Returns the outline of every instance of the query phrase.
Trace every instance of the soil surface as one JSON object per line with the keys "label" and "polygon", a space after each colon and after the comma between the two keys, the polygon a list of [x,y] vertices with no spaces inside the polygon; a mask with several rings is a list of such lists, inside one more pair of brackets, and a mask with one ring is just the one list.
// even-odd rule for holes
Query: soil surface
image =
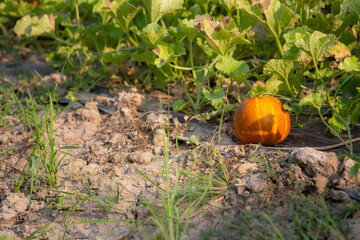
{"label": "soil surface", "polygon": [[[0,130],[0,152],[10,151],[0,158],[0,236],[42,239],[152,239],[160,234],[152,220],[138,225],[136,221],[148,219],[152,214],[144,204],[144,199],[158,204],[159,195],[163,193],[157,186],[164,187],[164,179],[158,174],[166,161],[172,166],[187,172],[196,172],[226,179],[226,185],[213,186],[211,200],[192,214],[186,239],[227,239],[240,230],[233,225],[242,223],[238,216],[254,212],[271,210],[271,215],[285,219],[289,214],[287,207],[294,198],[308,198],[312,196],[324,196],[326,206],[345,207],[360,201],[360,186],[356,178],[350,176],[350,170],[355,161],[338,157],[333,151],[346,151],[346,148],[335,148],[328,151],[318,151],[312,148],[340,143],[337,139],[329,135],[321,120],[314,121],[302,128],[292,128],[287,139],[273,150],[259,145],[242,145],[237,139],[232,126],[232,117],[226,118],[222,125],[219,145],[219,122],[201,122],[184,114],[166,110],[172,98],[159,91],[150,92],[133,88],[117,90],[105,90],[95,88],[65,110],[54,122],[54,133],[58,147],[75,146],[79,148],[63,151],[71,153],[64,158],[58,174],[58,186],[50,187],[42,171],[39,175],[39,183],[34,192],[31,188],[31,173],[17,193],[14,191],[19,178],[30,162],[29,158],[35,146],[33,135],[20,117],[8,115],[3,118]],[[47,66],[43,59],[36,57],[23,61],[19,64],[12,64],[17,58],[3,57],[0,63],[6,76],[2,84],[19,83],[19,71],[31,75],[34,67],[42,66],[38,70],[50,87],[60,75]],[[347,239],[360,239],[360,212],[358,209],[342,218],[348,229],[343,232]],[[188,179],[184,174],[179,174],[179,184],[185,186]],[[70,103],[63,98],[56,106],[58,110]],[[295,222],[282,220],[278,225],[286,228]],[[337,239],[335,234],[330,233],[318,239]],[[360,126],[354,126],[353,137],[360,136]],[[355,153],[360,154],[360,143],[354,143]],[[197,144],[185,140],[193,136],[197,139]],[[223,238],[216,235],[220,230],[226,232]],[[66,89],[58,89],[61,94],[66,96]],[[282,147],[295,147],[283,152]],[[61,77],[62,81],[68,81],[67,77]],[[303,115],[299,121],[307,121]],[[175,175],[170,175],[171,179],[175,182]],[[65,153],[59,152],[59,159]],[[26,86],[32,91],[34,86]],[[224,165],[225,171],[218,167]],[[39,112],[40,118],[45,116]],[[298,235],[296,239],[303,239]]]}

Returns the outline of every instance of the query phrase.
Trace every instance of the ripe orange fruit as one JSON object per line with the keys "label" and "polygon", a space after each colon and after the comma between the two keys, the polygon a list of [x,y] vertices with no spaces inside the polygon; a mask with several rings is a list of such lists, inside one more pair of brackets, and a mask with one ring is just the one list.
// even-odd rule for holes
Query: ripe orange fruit
{"label": "ripe orange fruit", "polygon": [[241,142],[245,144],[252,143],[260,143],[263,145],[272,145],[280,143],[288,136],[290,129],[290,117],[288,112],[283,107],[281,101],[274,97],[266,96],[261,97],[254,97],[246,100],[239,105],[236,110],[234,120],[234,126],[237,136]]}

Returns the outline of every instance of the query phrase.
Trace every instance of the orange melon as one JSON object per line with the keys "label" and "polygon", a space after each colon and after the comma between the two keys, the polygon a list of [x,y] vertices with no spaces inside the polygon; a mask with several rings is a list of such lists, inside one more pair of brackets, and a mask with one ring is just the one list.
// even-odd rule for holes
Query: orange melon
{"label": "orange melon", "polygon": [[261,97],[255,97],[245,100],[237,107],[234,118],[234,126],[236,134],[240,141],[245,144],[252,143],[260,143],[263,145],[274,145],[283,141],[288,136],[290,129],[290,118],[289,113],[285,110],[281,101],[274,97],[266,96]]}

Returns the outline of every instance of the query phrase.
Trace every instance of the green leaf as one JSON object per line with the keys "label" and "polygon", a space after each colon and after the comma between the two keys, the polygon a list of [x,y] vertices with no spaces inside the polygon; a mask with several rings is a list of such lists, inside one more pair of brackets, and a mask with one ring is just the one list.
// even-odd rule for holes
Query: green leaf
{"label": "green leaf", "polygon": [[297,114],[301,114],[303,111],[303,107],[300,106],[296,104],[289,102],[288,102],[284,104],[284,109],[288,111],[292,111]]}
{"label": "green leaf", "polygon": [[251,92],[251,96],[256,96],[261,94],[265,92],[267,92],[265,85],[259,83],[255,85],[255,87],[254,85],[252,90]]}
{"label": "green leaf", "polygon": [[349,12],[356,14],[356,16],[359,16],[360,14],[360,1],[354,0],[344,0],[341,7],[340,16],[343,17],[344,17],[349,14]]}
{"label": "green leaf", "polygon": [[356,162],[350,169],[350,176],[352,177],[357,176],[358,172],[359,174],[360,167],[360,163],[358,162]]}
{"label": "green leaf", "polygon": [[218,70],[232,77],[234,77],[237,75],[242,75],[248,73],[250,69],[249,68],[245,61],[239,61],[230,56],[222,56],[222,57],[221,61],[217,62],[215,66]]}
{"label": "green leaf", "polygon": [[115,51],[104,52],[102,56],[104,60],[104,61],[114,63],[120,65],[123,61],[129,54],[129,52],[120,51],[113,52]]}
{"label": "green leaf", "polygon": [[228,16],[218,21],[209,16],[196,15],[194,24],[197,30],[201,32],[207,40],[210,45],[219,53],[224,56],[226,52],[236,44],[248,44],[249,42],[244,38],[242,34],[240,34],[236,25],[232,19]]}
{"label": "green leaf", "polygon": [[154,74],[154,78],[152,83],[154,87],[158,89],[162,89],[164,88],[166,84],[170,82],[174,76],[174,74],[169,64],[166,64],[160,68],[152,64],[151,64],[149,65],[148,65],[150,72],[152,72]]}
{"label": "green leaf", "polygon": [[186,32],[186,35],[189,39],[191,41],[193,40],[196,34],[196,30],[194,24],[194,19],[189,20],[187,19],[181,19],[179,22],[180,27]]}
{"label": "green leaf", "polygon": [[93,13],[97,13],[101,16],[102,22],[102,23],[106,23],[107,22],[111,19],[112,15],[110,11],[110,2],[106,0],[100,0],[96,2],[93,7]]}
{"label": "green leaf", "polygon": [[223,103],[223,98],[225,97],[225,93],[223,89],[219,87],[216,87],[213,92],[209,92],[208,89],[204,88],[202,90],[205,97],[217,110]]}
{"label": "green leaf", "polygon": [[293,24],[297,19],[297,15],[289,8],[283,4],[281,4],[279,0],[256,1],[252,1],[252,4],[245,0],[241,0],[237,7],[243,10],[249,14],[253,19],[261,23],[277,38],[279,38],[281,34],[288,26]]}
{"label": "green leaf", "polygon": [[334,45],[336,37],[332,34],[325,34],[321,32],[315,30],[312,34],[308,35],[307,35],[303,38],[299,39],[295,42],[295,46],[299,48],[312,58],[315,62],[315,65],[321,59],[330,48]]}
{"label": "green leaf", "polygon": [[140,54],[138,53],[136,53],[132,55],[130,60],[132,61],[136,61],[148,63],[148,64],[150,63],[154,63],[155,59],[156,59],[156,55],[155,53],[151,51],[152,52],[144,52]]}
{"label": "green leaf", "polygon": [[184,44],[182,43],[170,43],[172,44],[164,43],[160,43],[157,48],[152,51],[159,57],[154,62],[156,66],[161,67],[166,63],[176,57],[187,54],[186,53],[184,47],[183,49]]}
{"label": "green leaf", "polygon": [[141,8],[137,7],[136,7],[127,1],[125,0],[114,0],[111,4],[110,8],[121,28],[125,31],[127,31],[129,25],[136,15]]}
{"label": "green leaf", "polygon": [[66,94],[66,99],[70,100],[72,102],[76,101],[76,98],[73,92],[74,91],[69,91],[67,95]]}
{"label": "green leaf", "polygon": [[294,62],[293,60],[283,59],[272,59],[266,63],[264,67],[264,73],[269,72],[277,74],[277,75],[283,79],[283,80],[288,79],[290,73],[294,68]]}
{"label": "green leaf", "polygon": [[324,15],[323,13],[313,13],[311,18],[309,18],[305,21],[305,25],[309,26],[312,30],[320,31],[327,34],[329,33],[333,33],[341,26],[342,22],[339,18],[331,14]]}
{"label": "green leaf", "polygon": [[185,101],[183,99],[179,99],[175,101],[172,105],[174,111],[176,112],[184,110],[184,109],[186,105]]}
{"label": "green leaf", "polygon": [[289,8],[283,4],[282,4],[277,0],[272,0],[272,2],[266,10],[264,10],[265,17],[267,24],[267,26],[275,36],[279,37],[282,32],[290,25],[294,23],[297,19],[297,17],[293,11]]}
{"label": "green leaf", "polygon": [[196,37],[196,42],[197,46],[199,46],[204,52],[207,56],[211,58],[215,57],[216,53],[216,51],[212,48],[211,47],[209,43],[205,40],[204,40],[200,37]]}
{"label": "green leaf", "polygon": [[356,56],[352,56],[350,57],[346,57],[344,61],[340,63],[338,68],[347,72],[355,74],[360,74],[360,65]]}
{"label": "green leaf", "polygon": [[151,23],[154,23],[158,21],[163,15],[167,14],[172,13],[176,10],[182,8],[184,1],[185,0],[165,0],[167,1],[159,0],[144,0],[144,4],[147,12],[149,16]]}
{"label": "green leaf", "polygon": [[278,75],[274,75],[269,79],[267,80],[265,84],[266,92],[272,95],[281,95],[286,94],[289,92],[287,88],[286,84],[283,80],[282,81]]}
{"label": "green leaf", "polygon": [[18,36],[25,35],[26,37],[35,36],[54,34],[55,28],[55,20],[53,15],[48,15],[46,14],[41,17],[37,17],[37,16],[32,17],[29,15],[24,16],[24,17],[17,21],[15,27],[14,26],[14,31]]}
{"label": "green leaf", "polygon": [[[295,60],[283,59],[272,59],[266,63],[264,67],[264,73],[268,73],[266,72],[272,73],[277,75],[279,80],[281,80],[285,83],[289,93],[292,94],[292,86],[296,84],[294,83],[290,83],[289,81],[290,77],[289,79],[290,74],[294,68],[295,64]],[[289,86],[286,84],[289,83]],[[274,84],[273,82],[272,85]]]}
{"label": "green leaf", "polygon": [[166,33],[166,29],[160,26],[159,24],[155,23],[150,23],[140,31],[138,31],[138,29],[134,27],[131,28],[131,30],[137,34],[140,38],[154,46],[163,38],[165,33]]}
{"label": "green leaf", "polygon": [[330,118],[328,122],[331,127],[330,130],[333,134],[337,135],[341,133],[343,131],[347,129],[346,125],[345,125],[335,113],[334,112],[331,118]]}
{"label": "green leaf", "polygon": [[294,43],[298,40],[304,38],[307,34],[308,36],[309,30],[310,32],[309,27],[304,25],[293,29],[285,33],[283,36],[287,44],[288,43]]}
{"label": "green leaf", "polygon": [[337,61],[341,61],[339,60],[346,58],[344,57],[349,57],[351,56],[351,52],[350,51],[342,42],[338,41],[329,49],[329,53],[334,56]]}
{"label": "green leaf", "polygon": [[186,37],[186,33],[183,28],[182,28],[179,26],[173,27],[175,26],[170,26],[172,27],[168,28],[168,32],[167,36],[168,36],[172,37],[168,40],[171,42],[182,42]]}
{"label": "green leaf", "polygon": [[[330,65],[334,63],[333,62],[327,61],[322,64],[323,65],[319,68],[319,72],[321,77],[325,82],[329,81],[334,78],[341,74],[341,71],[337,71],[332,69]],[[318,79],[316,72],[309,70],[305,72],[304,71],[303,75],[308,77],[315,80],[315,85],[321,85],[321,83]]]}
{"label": "green leaf", "polygon": [[3,0],[0,4],[0,9],[1,15],[6,16],[14,17],[16,18],[20,18],[26,15],[34,9],[36,8],[36,6],[30,3],[23,1]]}
{"label": "green leaf", "polygon": [[321,106],[326,99],[325,95],[322,93],[312,93],[314,94],[310,94],[304,97],[300,100],[299,105],[303,106],[306,105],[312,106],[319,110],[321,109]]}

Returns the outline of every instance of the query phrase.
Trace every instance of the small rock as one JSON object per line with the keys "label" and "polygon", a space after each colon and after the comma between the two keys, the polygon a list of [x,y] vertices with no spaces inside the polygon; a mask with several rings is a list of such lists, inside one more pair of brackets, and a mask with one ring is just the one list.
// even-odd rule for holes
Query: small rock
{"label": "small rock", "polygon": [[5,145],[8,143],[9,137],[9,136],[5,134],[1,134],[0,137],[0,144]]}
{"label": "small rock", "polygon": [[249,174],[252,171],[254,171],[258,169],[257,164],[255,163],[248,162],[241,164],[237,169],[237,173],[241,176]]}
{"label": "small rock", "polygon": [[0,219],[2,219],[6,221],[7,220],[9,220],[16,216],[17,214],[14,209],[10,208],[10,209],[3,208],[1,213],[0,214]]}
{"label": "small rock", "polygon": [[239,197],[237,195],[234,191],[226,191],[225,195],[224,196],[225,199],[227,203],[228,203],[232,206],[233,206],[237,205],[239,201]]}
{"label": "small rock", "polygon": [[31,202],[31,206],[30,209],[34,211],[38,211],[45,208],[45,203],[41,201],[32,200],[34,201]]}
{"label": "small rock", "polygon": [[337,173],[339,162],[337,158],[335,153],[331,152],[330,153],[324,152],[319,151],[308,147],[300,148],[293,151],[289,157],[297,159],[298,164],[304,171],[308,176],[313,177],[320,175],[327,177],[333,177]]}
{"label": "small rock", "polygon": [[292,164],[291,167],[293,171],[294,177],[295,180],[298,181],[302,181],[307,179],[307,178],[303,173],[300,167],[294,164]]}
{"label": "small rock", "polygon": [[119,166],[116,165],[111,168],[111,169],[115,176],[118,177],[123,176],[124,174],[124,169],[119,167]]}
{"label": "small rock", "polygon": [[236,146],[234,150],[235,150],[235,154],[239,157],[245,157],[246,155],[246,153],[244,147],[239,148],[241,147],[240,146]]}
{"label": "small rock", "polygon": [[123,91],[118,94],[118,108],[124,105],[131,106],[133,106],[137,108],[139,107],[144,99],[144,96],[136,92],[129,92]]}
{"label": "small rock", "polygon": [[88,239],[89,236],[92,230],[92,228],[90,224],[81,224],[77,225],[71,225],[71,228],[68,228],[68,230],[71,236],[75,239]]}
{"label": "small rock", "polygon": [[258,193],[264,191],[267,185],[267,182],[264,174],[262,173],[259,173],[251,175],[246,185],[246,188],[250,190],[253,193]]}
{"label": "small rock", "polygon": [[248,198],[250,195],[250,191],[246,190],[246,192],[245,190],[242,196],[245,198]]}
{"label": "small rock", "polygon": [[317,187],[317,192],[319,193],[323,193],[328,182],[328,178],[327,178],[323,176],[316,176],[318,177],[314,177],[313,179],[315,183],[316,189]]}
{"label": "small rock", "polygon": [[84,121],[90,122],[96,124],[100,124],[102,122],[102,118],[98,110],[80,108],[76,110],[76,113],[82,117],[80,118]]}
{"label": "small rock", "polygon": [[354,166],[356,162],[353,160],[349,158],[350,159],[345,160],[343,164],[343,169],[341,172],[340,176],[337,180],[337,184],[336,185],[341,188],[346,187],[347,187],[359,184],[360,175],[360,171],[357,176],[355,176],[351,177],[350,171],[353,166]]}
{"label": "small rock", "polygon": [[85,107],[86,109],[91,110],[98,111],[97,103],[95,102],[87,102],[85,105]]}
{"label": "small rock", "polygon": [[129,119],[134,117],[134,113],[133,112],[129,107],[125,106],[122,106],[124,107],[121,107],[120,111],[121,113],[124,117]]}
{"label": "small rock", "polygon": [[129,162],[134,163],[147,164],[151,162],[153,158],[153,154],[151,152],[147,151],[143,152],[144,151],[137,151],[130,153],[126,158]]}
{"label": "small rock", "polygon": [[125,142],[126,140],[125,141],[126,137],[122,134],[118,133],[116,133],[110,137],[109,142],[110,143],[114,145],[119,145]]}
{"label": "small rock", "polygon": [[236,191],[238,195],[242,195],[243,194],[245,190],[246,182],[239,178],[234,181],[234,186]]}
{"label": "small rock", "polygon": [[346,202],[350,200],[350,198],[344,191],[338,190],[333,190],[330,195],[330,198],[335,201],[342,202]]}

